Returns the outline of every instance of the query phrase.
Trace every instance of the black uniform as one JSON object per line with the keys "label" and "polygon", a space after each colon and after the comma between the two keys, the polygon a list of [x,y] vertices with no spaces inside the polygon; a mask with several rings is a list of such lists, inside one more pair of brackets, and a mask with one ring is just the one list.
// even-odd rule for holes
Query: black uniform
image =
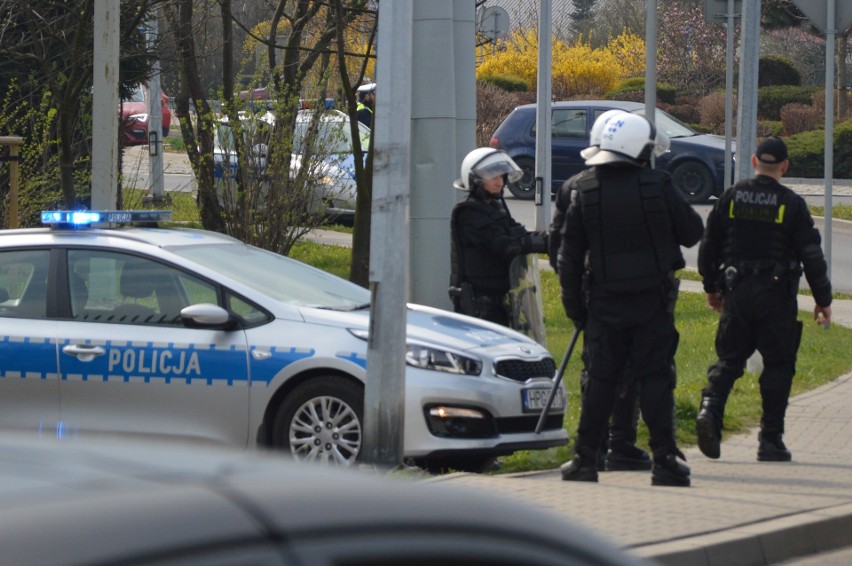
{"label": "black uniform", "polygon": [[[619,391],[614,403],[607,433],[601,443],[601,452],[598,456],[598,469],[622,470],[637,469],[650,469],[651,463],[644,451],[635,446],[639,416],[638,393],[638,380],[632,380],[632,385]],[[554,271],[558,272],[558,254],[561,243],[561,231],[570,202],[570,190],[564,189],[556,193],[554,214],[549,234],[549,260]],[[582,394],[587,390],[589,378],[588,372],[584,369],[581,373],[580,383]],[[589,177],[594,175],[594,171],[584,171],[578,175]],[[608,449],[612,449],[611,453],[607,454]],[[606,459],[602,458],[605,453]]]}
{"label": "black uniform", "polygon": [[[708,369],[708,384],[704,391],[698,425],[716,429],[711,432],[720,437],[725,404],[734,383],[743,373],[747,359],[757,350],[763,357],[764,369],[759,379],[763,408],[761,439],[771,438],[779,443],[795,368],[796,354],[801,337],[802,323],[797,320],[797,294],[802,265],[817,305],[825,307],[831,304],[831,289],[820,238],[804,199],[769,176],[759,175],[728,189],[717,202],[709,216],[699,250],[698,265],[706,293],[723,292],[724,304],[716,337],[716,350],[719,360]],[[713,438],[706,448],[709,432],[706,428],[699,436],[701,450],[710,457],[718,458],[718,440]],[[784,447],[785,456],[760,459],[790,459]]]}
{"label": "black uniform", "polygon": [[630,386],[632,380],[640,381],[640,403],[642,415],[649,429],[654,457],[654,482],[661,466],[685,475],[688,486],[688,468],[677,465],[673,457],[680,454],[676,447],[672,420],[674,383],[671,367],[678,340],[673,311],[677,290],[672,271],[685,266],[680,245],[691,246],[699,241],[703,228],[701,218],[673,187],[668,174],[636,166],[608,165],[588,170],[570,179],[560,190],[559,200],[569,203],[565,210],[557,259],[563,305],[568,316],[585,332],[583,360],[589,375],[589,382],[583,399],[575,450],[581,466],[587,467],[599,448],[618,391]]}
{"label": "black uniform", "polygon": [[453,210],[451,219],[452,239],[452,267],[450,293],[456,311],[507,326],[511,326],[506,296],[510,289],[509,266],[515,256],[528,253],[542,253],[547,251],[545,239],[541,234],[529,232],[511,216],[502,199],[498,197],[488,200],[476,197],[482,190],[477,188],[467,199],[458,203]]}

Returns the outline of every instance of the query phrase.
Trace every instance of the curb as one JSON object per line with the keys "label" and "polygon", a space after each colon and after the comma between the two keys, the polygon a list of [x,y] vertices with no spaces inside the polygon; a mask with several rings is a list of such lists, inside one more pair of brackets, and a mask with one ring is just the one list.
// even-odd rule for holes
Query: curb
{"label": "curb", "polygon": [[668,566],[754,565],[775,564],[792,558],[813,555],[848,546],[852,540],[852,504],[844,504],[834,507],[793,514],[789,516],[732,528],[724,531],[646,546],[629,548],[632,553]]}

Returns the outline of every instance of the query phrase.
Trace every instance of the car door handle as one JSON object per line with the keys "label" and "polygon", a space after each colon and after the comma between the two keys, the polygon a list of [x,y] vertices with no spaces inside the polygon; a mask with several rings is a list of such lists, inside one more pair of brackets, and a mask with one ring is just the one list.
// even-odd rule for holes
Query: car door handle
{"label": "car door handle", "polygon": [[80,344],[69,344],[62,348],[63,353],[77,357],[81,362],[88,362],[93,360],[97,356],[105,355],[106,351],[103,347],[99,346]]}

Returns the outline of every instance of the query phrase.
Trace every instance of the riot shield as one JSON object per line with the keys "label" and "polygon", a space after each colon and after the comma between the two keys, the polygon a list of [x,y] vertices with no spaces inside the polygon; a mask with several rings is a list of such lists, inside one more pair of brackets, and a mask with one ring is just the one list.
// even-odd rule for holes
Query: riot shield
{"label": "riot shield", "polygon": [[545,347],[546,341],[543,317],[542,300],[540,290],[540,281],[537,254],[523,254],[515,257],[510,264],[509,276],[510,288],[508,295],[510,314],[510,327],[530,337]]}

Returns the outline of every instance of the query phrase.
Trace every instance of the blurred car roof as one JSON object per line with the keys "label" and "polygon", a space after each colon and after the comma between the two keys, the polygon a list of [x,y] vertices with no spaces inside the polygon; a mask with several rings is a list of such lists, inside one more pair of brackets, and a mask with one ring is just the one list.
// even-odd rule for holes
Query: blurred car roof
{"label": "blurred car roof", "polygon": [[99,442],[5,435],[0,438],[0,540],[4,563],[23,564],[245,564],[373,565],[450,563],[460,565],[643,564],[583,527],[514,500],[457,489],[447,485],[300,464],[278,455],[259,452],[241,452],[200,445]]}

